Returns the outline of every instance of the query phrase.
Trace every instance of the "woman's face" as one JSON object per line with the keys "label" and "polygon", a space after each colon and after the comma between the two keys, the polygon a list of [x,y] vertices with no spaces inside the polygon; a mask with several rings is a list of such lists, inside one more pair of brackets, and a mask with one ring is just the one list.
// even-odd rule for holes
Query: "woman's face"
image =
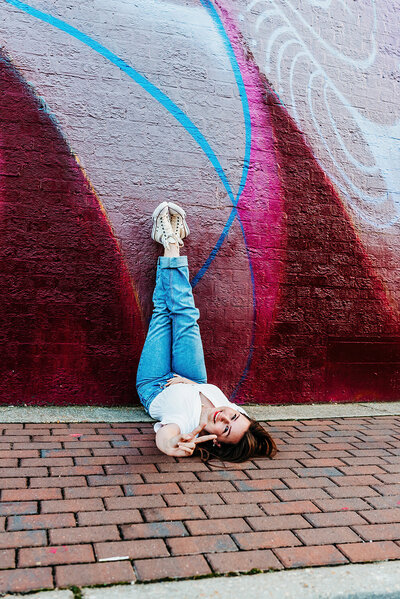
{"label": "woman's face", "polygon": [[243,436],[250,426],[250,422],[248,418],[240,412],[230,407],[225,407],[217,408],[213,407],[208,409],[207,414],[207,420],[205,430],[208,434],[217,434],[216,442],[223,443],[234,444],[240,441]]}

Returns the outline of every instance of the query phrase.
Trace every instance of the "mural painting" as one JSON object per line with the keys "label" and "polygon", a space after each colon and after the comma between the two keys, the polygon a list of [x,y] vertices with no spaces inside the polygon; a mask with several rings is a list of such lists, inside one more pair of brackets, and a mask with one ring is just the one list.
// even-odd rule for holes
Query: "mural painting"
{"label": "mural painting", "polygon": [[210,382],[215,382],[238,402],[281,403],[396,399],[400,388],[398,198],[399,117],[395,99],[399,80],[392,7],[371,1],[362,10],[358,2],[262,0],[237,2],[202,0],[155,2],[151,0],[77,3],[7,0],[0,2],[1,33],[0,80],[1,319],[0,332],[3,357],[0,396],[1,403],[114,405],[135,403],[134,378],[150,312],[156,249],[149,236],[149,217],[157,202],[174,199],[186,208],[192,233],[185,244],[190,262]]}

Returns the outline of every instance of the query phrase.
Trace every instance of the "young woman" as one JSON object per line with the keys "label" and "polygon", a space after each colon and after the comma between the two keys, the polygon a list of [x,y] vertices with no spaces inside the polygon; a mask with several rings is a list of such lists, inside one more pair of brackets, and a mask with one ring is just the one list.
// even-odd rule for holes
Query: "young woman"
{"label": "young woman", "polygon": [[164,255],[158,259],[156,282],[153,298],[154,308],[137,373],[137,388],[140,399],[147,412],[158,421],[155,425],[157,447],[167,455],[181,457],[190,456],[197,451],[205,461],[211,457],[240,463],[255,456],[273,456],[276,452],[276,444],[261,425],[249,418],[243,408],[231,403],[218,387],[207,383],[202,343],[197,322],[199,315],[194,303],[189,277],[187,256],[180,256],[180,247],[189,233],[184,210],[175,204],[164,202],[154,210],[152,238],[164,246]]}

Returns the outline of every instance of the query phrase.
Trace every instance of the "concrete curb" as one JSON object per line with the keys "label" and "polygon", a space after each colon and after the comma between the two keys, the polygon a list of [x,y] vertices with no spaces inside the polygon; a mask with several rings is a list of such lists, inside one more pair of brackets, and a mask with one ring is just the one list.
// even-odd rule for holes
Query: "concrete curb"
{"label": "concrete curb", "polygon": [[[17,423],[86,422],[151,422],[152,420],[140,406],[126,407],[69,406],[1,406],[0,411],[0,423]],[[400,416],[400,402],[374,403],[323,404],[285,405],[281,406],[273,405],[247,405],[246,410],[252,418],[260,421],[291,420],[302,420],[322,418],[351,417]]]}
{"label": "concrete curb", "polygon": [[274,572],[249,576],[211,578],[177,582],[168,582],[117,587],[105,589],[83,589],[83,599],[229,599],[235,599],[241,597],[256,597],[260,599],[400,599],[400,561],[369,564],[364,564]]}
{"label": "concrete curb", "polygon": [[[82,599],[235,599],[242,596],[255,597],[262,599],[400,599],[400,560],[396,561],[328,567],[323,567],[231,577],[221,577],[192,580],[164,582],[145,584],[117,585],[109,587],[80,588]],[[70,590],[56,590],[24,594],[23,599],[74,599]],[[22,599],[20,595],[6,595],[5,599]]]}

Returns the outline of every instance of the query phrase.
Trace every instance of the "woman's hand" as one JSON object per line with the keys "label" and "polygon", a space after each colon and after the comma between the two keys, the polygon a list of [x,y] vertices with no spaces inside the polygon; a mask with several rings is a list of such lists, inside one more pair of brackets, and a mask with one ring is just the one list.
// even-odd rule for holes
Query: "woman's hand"
{"label": "woman's hand", "polygon": [[168,379],[166,385],[165,383],[165,387],[176,384],[180,383],[193,384],[197,384],[195,383],[189,379],[181,376],[177,374],[174,374],[172,378]]}
{"label": "woman's hand", "polygon": [[206,424],[197,426],[191,433],[185,435],[179,434],[170,438],[168,443],[169,447],[168,455],[171,455],[177,457],[187,457],[193,454],[198,444],[211,440],[216,439],[217,435],[213,434],[196,437],[204,428]]}

